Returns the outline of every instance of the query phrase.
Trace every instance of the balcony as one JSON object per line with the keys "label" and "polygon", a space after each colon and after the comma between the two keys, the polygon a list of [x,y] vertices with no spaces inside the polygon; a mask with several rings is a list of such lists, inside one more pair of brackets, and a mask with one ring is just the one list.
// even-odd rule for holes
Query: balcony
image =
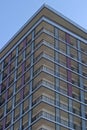
{"label": "balcony", "polygon": [[12,98],[13,93],[14,92],[9,92],[8,96],[8,100],[11,96]]}
{"label": "balcony", "polygon": [[22,128],[23,130],[28,126],[28,122],[25,122],[22,126]]}
{"label": "balcony", "polygon": [[84,60],[81,61],[83,62],[81,63],[86,64],[86,61]]}
{"label": "balcony", "polygon": [[[45,80],[42,80],[36,84],[33,88],[33,90],[34,90],[42,86],[44,86],[49,89],[51,89],[55,91],[56,90],[54,84],[51,83]],[[58,91],[66,95],[67,95],[67,90],[66,90],[62,88],[60,86]]]}
{"label": "balcony", "polygon": [[54,61],[54,57],[53,57],[49,55],[44,52],[41,52],[34,60],[34,62],[38,61],[40,58],[44,58],[49,59],[53,61]]}
{"label": "balcony", "polygon": [[11,121],[8,121],[5,126],[7,128],[11,123]]}
{"label": "balcony", "polygon": [[87,77],[87,73],[83,72],[83,76]]}
{"label": "balcony", "polygon": [[74,98],[78,100],[80,100],[80,96],[73,93],[72,96]]}
{"label": "balcony", "polygon": [[41,72],[41,71],[48,72],[52,74],[54,74],[54,71],[51,69],[45,66],[42,66],[34,72],[34,76],[35,75]]}
{"label": "balcony", "polygon": [[66,126],[68,126],[68,121],[61,118],[61,123]]}
{"label": "balcony", "polygon": [[55,104],[55,100],[52,99],[46,96],[42,95],[39,97],[34,101],[33,101],[32,105],[34,105],[40,102],[41,101],[47,102],[51,104]]}
{"label": "balcony", "polygon": [[54,33],[47,29],[43,28],[43,32],[48,34],[52,36],[54,36]]}
{"label": "balcony", "polygon": [[58,61],[61,65],[66,66],[66,61],[65,63],[62,59]]}
{"label": "balcony", "polygon": [[68,110],[68,105],[64,104],[65,103],[60,103],[60,107],[66,110]]}
{"label": "balcony", "polygon": [[59,88],[59,91],[64,94],[67,95],[67,90],[63,89],[64,88]]}
{"label": "balcony", "polygon": [[4,90],[5,92],[6,87],[3,83],[1,89],[1,94]]}
{"label": "balcony", "polygon": [[78,82],[72,79],[72,84],[77,85],[78,87],[79,83]]}
{"label": "balcony", "polygon": [[68,110],[68,105],[65,104],[53,99],[43,95],[39,96],[36,100],[33,101],[32,105],[35,105],[41,102],[42,101],[43,101],[49,104],[59,106],[65,110]]}
{"label": "balcony", "polygon": [[9,62],[5,61],[4,64],[3,68],[7,67],[8,63]]}
{"label": "balcony", "polygon": [[12,77],[9,82],[9,87],[14,81],[14,79]]}
{"label": "balcony", "polygon": [[36,121],[41,118],[44,118],[50,121],[53,121],[54,122],[56,118],[56,121],[61,123],[62,124],[66,126],[68,126],[69,122],[65,119],[62,118],[64,117],[57,117],[59,116],[55,117],[54,115],[44,111],[40,111],[39,113],[32,118],[32,122]]}
{"label": "balcony", "polygon": [[5,101],[4,97],[3,99],[1,95],[0,97],[0,105],[2,105]]}
{"label": "balcony", "polygon": [[3,80],[7,77],[7,73],[3,73],[3,75],[2,80]]}
{"label": "balcony", "polygon": [[23,110],[23,114],[27,111],[29,110],[29,106],[25,106],[25,108]]}
{"label": "balcony", "polygon": [[33,90],[34,90],[40,87],[41,86],[46,86],[48,88],[54,89],[54,84],[51,83],[45,80],[42,80],[39,82],[34,86],[33,85]]}
{"label": "balcony", "polygon": [[81,47],[81,51],[85,53],[87,53],[86,47],[82,48]]}
{"label": "balcony", "polygon": [[6,109],[7,114],[10,110],[11,112],[12,106],[10,106],[10,107]]}
{"label": "balcony", "polygon": [[4,115],[4,113],[0,113],[0,120]]}
{"label": "balcony", "polygon": [[55,116],[51,114],[44,111],[40,111],[39,113],[32,118],[32,122],[33,122],[38,119],[40,118],[44,118],[48,119],[52,121],[55,121]]}
{"label": "balcony", "polygon": [[80,111],[74,108],[73,109],[73,113],[74,113],[78,115],[80,115]]}
{"label": "balcony", "polygon": [[67,78],[64,74],[60,73],[56,73],[55,70],[52,69],[47,66],[44,65],[43,67],[43,65],[37,69],[34,73],[34,76],[43,71],[50,74],[55,75],[65,80],[67,80]]}
{"label": "balcony", "polygon": [[71,70],[76,71],[74,72],[78,72],[78,69],[72,66],[71,65]]}
{"label": "balcony", "polygon": [[77,130],[81,130],[81,126],[77,125],[78,124],[74,124],[74,129]]}

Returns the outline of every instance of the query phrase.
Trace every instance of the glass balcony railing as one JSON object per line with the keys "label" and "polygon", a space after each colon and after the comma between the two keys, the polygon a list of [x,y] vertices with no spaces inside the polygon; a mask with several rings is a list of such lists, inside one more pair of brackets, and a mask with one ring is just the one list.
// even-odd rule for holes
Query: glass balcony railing
{"label": "glass balcony railing", "polygon": [[11,121],[8,121],[5,126],[7,128],[11,123]]}
{"label": "glass balcony railing", "polygon": [[39,113],[32,118],[32,122],[33,122],[38,119],[42,117],[42,118],[46,118],[52,121],[55,121],[55,116],[51,114],[44,111],[40,111]]}
{"label": "glass balcony railing", "polygon": [[6,87],[7,86],[2,84],[1,90],[1,94],[4,90],[5,92]]}
{"label": "glass balcony railing", "polygon": [[68,105],[61,103],[60,102],[60,107],[66,110],[68,110]]}
{"label": "glass balcony railing", "polygon": [[44,52],[42,52],[34,59],[34,63],[35,62],[41,58],[43,58],[41,57],[47,58],[54,61],[54,57],[53,57],[49,55]]}
{"label": "glass balcony railing", "polygon": [[4,115],[4,113],[0,113],[0,120]]}
{"label": "glass balcony railing", "polygon": [[51,69],[46,67],[46,66],[42,66],[34,72],[34,76],[35,75],[42,71],[48,72],[52,74],[54,74],[54,71]]}
{"label": "glass balcony railing", "polygon": [[60,92],[66,95],[67,95],[67,90],[64,89],[60,87],[59,90]]}
{"label": "glass balcony railing", "polygon": [[74,108],[73,109],[73,113],[78,114],[76,115],[80,115],[80,110],[78,110]]}
{"label": "glass balcony railing", "polygon": [[[34,60],[34,62],[38,60],[43,57],[46,58],[51,59],[49,60],[55,61],[59,63],[64,66],[66,66],[66,62],[65,62],[61,60],[57,60],[53,57],[48,54],[44,53],[46,52],[41,52]],[[53,44],[43,40],[39,43],[40,45],[38,45],[39,47],[41,44],[45,45],[52,47],[54,47],[54,45]]]}
{"label": "glass balcony railing", "polygon": [[60,73],[58,73],[52,69],[44,65],[45,66],[42,66],[34,72],[34,76],[42,71],[46,72],[53,75],[55,74],[57,76],[64,79],[65,80],[67,80],[67,78],[64,74]]}
{"label": "glass balcony railing", "polygon": [[74,129],[77,130],[82,130],[81,126],[80,126],[76,124],[74,124]]}
{"label": "glass balcony railing", "polygon": [[[33,90],[34,90],[41,86],[44,86],[51,89],[55,91],[55,87],[54,84],[51,83],[45,80],[42,80],[36,84],[33,88]],[[59,87],[58,91],[62,93],[67,95],[67,90],[63,89],[64,88]]]}
{"label": "glass balcony railing", "polygon": [[54,36],[54,33],[51,31],[47,29],[43,28],[43,32],[44,32],[52,36]]}
{"label": "glass balcony railing", "polygon": [[39,97],[34,101],[33,100],[33,105],[34,105],[40,102],[40,101],[44,101],[52,104],[55,104],[55,100],[52,99],[46,96],[42,95]]}
{"label": "glass balcony railing", "polygon": [[68,126],[68,121],[63,119],[61,119],[61,123],[66,126]]}
{"label": "glass balcony railing", "polygon": [[[64,125],[65,126],[69,127],[69,124],[72,122],[67,121],[69,120],[63,119],[63,116],[62,118],[57,116],[55,118],[55,115],[49,113],[44,111],[40,111],[39,113],[32,118],[32,122],[33,122],[39,119],[40,118],[45,118],[46,119],[54,122],[55,121],[60,123]],[[72,124],[73,124],[74,123],[72,123]]]}
{"label": "glass balcony railing", "polygon": [[45,86],[49,88],[54,89],[54,84],[51,83],[47,81],[43,80],[42,80],[39,82],[34,86],[33,85],[33,90],[37,89],[39,86]]}
{"label": "glass balcony railing", "polygon": [[80,98],[79,94],[77,95],[73,93],[72,96],[74,98],[78,100],[80,100]]}
{"label": "glass balcony railing", "polygon": [[5,100],[1,95],[0,98],[0,107],[5,101]]}
{"label": "glass balcony railing", "polygon": [[65,104],[53,99],[43,95],[39,96],[36,100],[33,101],[32,105],[38,104],[39,102],[43,101],[49,104],[55,105],[60,107],[66,110],[68,110],[68,105]]}

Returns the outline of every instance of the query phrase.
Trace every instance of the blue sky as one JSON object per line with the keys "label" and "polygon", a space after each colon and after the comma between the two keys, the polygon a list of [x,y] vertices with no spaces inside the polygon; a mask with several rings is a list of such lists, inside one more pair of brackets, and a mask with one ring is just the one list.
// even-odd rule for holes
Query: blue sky
{"label": "blue sky", "polygon": [[47,4],[56,10],[64,15],[78,24],[86,29],[87,29],[87,0],[0,0],[0,49],[6,44],[17,31],[21,28],[34,13],[40,8],[42,4],[46,3]]}

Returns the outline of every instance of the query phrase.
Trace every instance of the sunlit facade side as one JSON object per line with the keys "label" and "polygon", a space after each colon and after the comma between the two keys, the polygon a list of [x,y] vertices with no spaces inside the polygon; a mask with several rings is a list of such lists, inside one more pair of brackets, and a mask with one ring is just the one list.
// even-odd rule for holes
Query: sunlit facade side
{"label": "sunlit facade side", "polygon": [[87,32],[62,16],[49,7],[44,5],[16,35],[1,51],[0,58],[1,56],[0,67],[0,130],[87,130]]}

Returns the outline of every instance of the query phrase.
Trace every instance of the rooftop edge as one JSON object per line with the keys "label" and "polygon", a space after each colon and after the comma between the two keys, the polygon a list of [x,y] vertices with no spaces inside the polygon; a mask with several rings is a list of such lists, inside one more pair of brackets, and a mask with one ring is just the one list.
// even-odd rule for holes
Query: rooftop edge
{"label": "rooftop edge", "polygon": [[40,12],[43,8],[47,8],[48,9],[62,18],[71,24],[85,33],[87,33],[87,30],[78,24],[76,23],[72,20],[65,16],[61,13],[56,10],[52,7],[45,3],[28,19],[30,20],[26,20],[28,21],[18,30],[6,44],[0,49],[0,54],[2,50],[3,51],[8,44],[24,29],[24,27],[26,27],[29,22]]}

